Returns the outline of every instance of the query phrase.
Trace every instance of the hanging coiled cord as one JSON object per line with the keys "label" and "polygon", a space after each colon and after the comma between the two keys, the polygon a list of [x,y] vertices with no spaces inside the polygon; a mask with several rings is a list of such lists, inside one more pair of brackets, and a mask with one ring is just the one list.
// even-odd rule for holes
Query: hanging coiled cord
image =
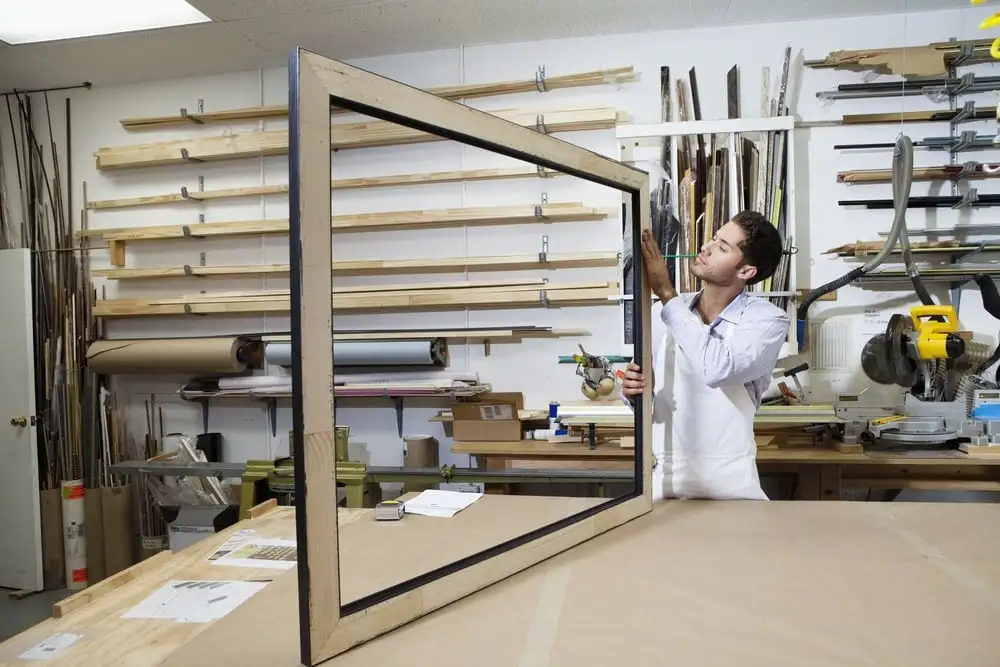
{"label": "hanging coiled cord", "polygon": [[824,295],[847,285],[878,267],[891,254],[898,241],[901,245],[906,270],[922,303],[929,305],[934,303],[926,289],[912,260],[908,235],[906,231],[906,212],[912,184],[913,162],[913,142],[907,135],[900,135],[897,139],[893,150],[892,183],[894,210],[894,218],[888,235],[879,253],[865,264],[852,270],[838,278],[811,291],[802,301],[797,310],[797,335],[800,351],[804,350],[806,339],[808,311],[812,304]]}

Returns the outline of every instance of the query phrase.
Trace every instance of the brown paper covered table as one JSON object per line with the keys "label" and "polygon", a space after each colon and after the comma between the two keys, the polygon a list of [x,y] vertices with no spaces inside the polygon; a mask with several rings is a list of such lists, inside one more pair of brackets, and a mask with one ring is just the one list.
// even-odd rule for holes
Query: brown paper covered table
{"label": "brown paper covered table", "polygon": [[[1000,504],[674,502],[659,504],[654,512],[326,663],[340,667],[379,665],[593,667],[679,664],[740,667],[875,665],[997,667],[1000,651]],[[52,666],[85,665],[148,667],[290,667],[298,662],[295,573],[281,576],[230,615],[180,641],[167,633],[131,632],[127,621],[105,625],[90,648],[74,646],[64,658],[47,661]],[[73,618],[88,619],[86,607],[0,645],[0,666],[30,663],[7,660],[15,641],[23,646],[57,631],[73,632]],[[347,548],[366,551],[373,573],[383,563],[408,557],[379,547],[376,531],[362,529]],[[143,582],[138,580],[98,600],[104,615],[114,612],[116,596],[133,605]],[[508,502],[546,502],[550,500],[487,495],[483,512],[512,509]],[[413,539],[410,548],[415,557],[435,547],[435,540]],[[127,660],[122,650],[100,652],[103,642],[123,644],[131,649]],[[345,527],[345,537],[353,526],[375,525],[358,520]]]}

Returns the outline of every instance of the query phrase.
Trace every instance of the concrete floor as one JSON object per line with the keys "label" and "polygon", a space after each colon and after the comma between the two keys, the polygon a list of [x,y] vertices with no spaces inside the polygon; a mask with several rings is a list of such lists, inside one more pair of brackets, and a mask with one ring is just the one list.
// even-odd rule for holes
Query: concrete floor
{"label": "concrete floor", "polygon": [[7,589],[0,589],[0,642],[4,641],[51,616],[53,604],[70,595],[68,590],[45,591],[31,595],[22,599],[16,599],[9,597]]}

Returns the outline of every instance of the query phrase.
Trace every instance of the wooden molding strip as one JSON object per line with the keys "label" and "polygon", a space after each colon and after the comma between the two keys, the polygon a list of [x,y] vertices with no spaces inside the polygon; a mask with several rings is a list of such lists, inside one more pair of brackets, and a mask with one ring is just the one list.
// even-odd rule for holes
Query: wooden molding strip
{"label": "wooden molding strip", "polygon": [[[952,120],[959,116],[964,111],[960,110],[938,110],[894,112],[863,114],[849,114],[842,116],[841,123],[846,125],[855,124],[877,124],[911,122],[934,122]],[[963,120],[979,120],[996,118],[996,107],[976,107],[971,115]]]}
{"label": "wooden molding strip", "polygon": [[[514,255],[386,260],[356,260],[333,262],[332,272],[346,275],[368,275],[500,270],[547,269],[617,266],[619,256],[617,252],[549,253],[543,258],[538,255]],[[205,266],[187,266],[137,269],[113,269],[91,270],[92,275],[113,280],[142,280],[191,277],[200,278],[225,278],[240,277],[285,276],[289,271],[289,264],[269,264],[265,265]]]}
{"label": "wooden molding strip", "polygon": [[[1000,178],[1000,165],[979,163],[967,170],[963,165],[944,165],[932,167],[914,168],[912,175],[914,181],[931,181],[960,179],[965,180],[980,180]],[[888,169],[875,169],[873,170],[850,170],[838,172],[837,181],[844,183],[890,183],[892,179],[892,171]]]}
{"label": "wooden molding strip", "polygon": [[[517,288],[466,288],[402,292],[388,292],[332,295],[333,312],[372,312],[403,309],[436,310],[460,308],[541,307],[561,307],[577,305],[617,305],[618,284],[610,282],[597,287],[590,285],[559,285],[547,284]],[[264,314],[289,312],[291,302],[287,296],[265,294],[258,296],[251,294],[221,296],[201,295],[188,301],[182,299],[120,300],[96,300],[93,309],[94,316],[105,318],[152,316],[227,314]]]}
{"label": "wooden molding strip", "polygon": [[[534,79],[450,86],[426,89],[430,93],[449,100],[470,99],[529,92],[544,92],[549,90],[600,85],[605,84],[618,85],[639,79],[631,66],[550,77],[544,77],[541,81]],[[288,106],[275,105],[190,114],[120,119],[120,123],[126,130],[137,130],[152,129],[182,125],[189,126],[213,122],[230,122],[244,120],[263,120],[288,117]],[[332,107],[331,114],[347,113],[343,109]]]}
{"label": "wooden molding strip", "polygon": [[[967,241],[949,240],[941,241],[923,241],[910,243],[911,251],[918,254],[941,253],[947,253],[962,254],[976,252],[995,252],[1000,250],[1000,243],[992,242],[987,242],[983,244],[971,243]],[[852,256],[865,256],[878,254],[884,246],[884,240],[876,240],[874,241],[850,243],[825,250],[822,254],[834,254],[845,257]],[[898,247],[893,249],[892,254],[899,254],[903,251]],[[925,269],[921,268],[919,272],[923,273]]]}
{"label": "wooden molding strip", "polygon": [[[534,177],[548,178],[562,175],[561,173],[532,166],[521,167],[391,175],[338,179],[331,182],[331,190],[361,189],[409,185],[449,183],[484,180],[499,180]],[[203,191],[190,191],[186,187],[175,193],[119,199],[91,201],[87,203],[87,208],[94,210],[113,209],[175,203],[198,203],[219,199],[227,199],[267,195],[280,195],[288,193],[288,184],[282,184]]]}
{"label": "wooden molding strip", "polygon": [[[220,161],[253,157],[288,155],[288,130],[275,130],[232,134],[117,147],[100,148],[94,153],[98,170],[106,170],[180,164],[190,162]],[[524,110],[512,109],[489,111],[490,114],[524,127],[536,127],[543,132],[592,130],[612,128],[625,118],[612,108],[599,107],[593,108]],[[446,140],[441,137],[385,121],[339,123],[331,125],[331,150],[407,144]]]}

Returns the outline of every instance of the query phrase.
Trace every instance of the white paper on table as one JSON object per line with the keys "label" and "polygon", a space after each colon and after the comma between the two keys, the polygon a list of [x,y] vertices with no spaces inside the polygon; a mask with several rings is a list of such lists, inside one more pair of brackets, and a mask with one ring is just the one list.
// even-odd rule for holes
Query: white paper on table
{"label": "white paper on table", "polygon": [[267,583],[239,581],[171,581],[121,616],[120,618],[173,620],[182,623],[204,623],[220,619],[244,602],[264,587]]}
{"label": "white paper on table", "polygon": [[293,539],[263,538],[250,536],[244,543],[217,558],[212,561],[213,565],[259,568],[280,569],[289,569],[297,565],[297,541]]}
{"label": "white paper on table", "polygon": [[222,545],[213,553],[208,558],[209,561],[214,561],[245,544],[255,535],[255,531],[251,529],[244,529],[236,532]]}
{"label": "white paper on table", "polygon": [[450,518],[475,502],[482,497],[483,493],[474,493],[438,490],[431,489],[424,491],[416,497],[404,503],[405,513],[435,517]]}
{"label": "white paper on table", "polygon": [[84,635],[64,633],[58,633],[49,637],[19,656],[19,659],[28,660],[46,660],[51,659],[83,638]]}

